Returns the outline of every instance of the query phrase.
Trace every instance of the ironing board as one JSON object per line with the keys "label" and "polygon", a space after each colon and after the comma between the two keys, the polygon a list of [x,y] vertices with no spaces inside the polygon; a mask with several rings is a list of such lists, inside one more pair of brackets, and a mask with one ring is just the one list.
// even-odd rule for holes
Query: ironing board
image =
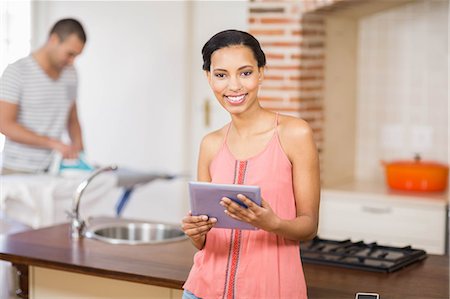
{"label": "ironing board", "polygon": [[115,208],[116,216],[120,217],[124,209],[130,198],[130,196],[137,186],[146,184],[158,179],[167,180],[172,180],[178,176],[168,174],[147,172],[138,171],[125,168],[119,168],[115,172],[117,179],[117,186],[125,189],[124,190],[117,203]]}
{"label": "ironing board", "polygon": [[[37,228],[53,224],[56,220],[54,216],[55,211],[58,211],[55,203],[65,201],[68,210],[71,206],[73,195],[77,187],[89,174],[90,172],[82,171],[59,175],[41,174],[26,175],[22,174],[0,175],[0,211],[5,211],[7,206],[15,208],[8,211],[13,219],[25,224],[33,228]],[[121,216],[134,190],[139,187],[158,179],[167,180],[171,180],[177,176],[160,173],[138,171],[121,167],[117,171],[105,173],[93,180],[84,194],[82,200],[83,204],[96,202],[108,197],[113,197],[113,202],[116,202],[114,209],[114,213],[117,217]]]}

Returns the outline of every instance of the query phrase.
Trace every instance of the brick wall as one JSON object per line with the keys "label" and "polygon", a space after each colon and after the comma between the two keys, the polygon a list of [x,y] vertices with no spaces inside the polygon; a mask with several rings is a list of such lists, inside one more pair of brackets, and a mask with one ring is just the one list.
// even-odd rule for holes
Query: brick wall
{"label": "brick wall", "polygon": [[300,117],[307,121],[314,131],[315,139],[320,152],[322,149],[323,133],[322,135],[323,121],[324,55],[325,26],[323,17],[306,13],[342,0],[314,0],[292,1],[273,1],[255,0],[249,2],[249,30],[260,42],[267,57],[267,67],[263,84],[260,91],[260,99],[263,106],[271,110]]}

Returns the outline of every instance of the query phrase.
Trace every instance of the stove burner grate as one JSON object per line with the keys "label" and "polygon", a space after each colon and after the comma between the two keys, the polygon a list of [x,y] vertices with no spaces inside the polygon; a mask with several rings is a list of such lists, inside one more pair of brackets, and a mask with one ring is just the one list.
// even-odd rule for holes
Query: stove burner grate
{"label": "stove burner grate", "polygon": [[309,263],[325,265],[331,265],[349,268],[373,271],[378,272],[393,272],[402,268],[410,264],[423,259],[427,257],[427,253],[423,250],[410,248],[412,246],[402,247],[395,247],[379,245],[376,243],[353,242],[349,240],[338,241],[334,240],[322,239],[316,236],[313,240],[305,242],[301,242],[301,258],[304,263]]}

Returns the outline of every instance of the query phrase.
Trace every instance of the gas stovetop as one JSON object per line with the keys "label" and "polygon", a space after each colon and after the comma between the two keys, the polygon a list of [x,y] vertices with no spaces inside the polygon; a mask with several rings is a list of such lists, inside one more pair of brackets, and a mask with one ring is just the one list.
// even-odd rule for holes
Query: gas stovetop
{"label": "gas stovetop", "polygon": [[379,245],[376,243],[353,242],[349,240],[340,241],[323,239],[317,237],[310,241],[301,243],[301,255],[303,263],[312,263],[316,264],[329,265],[380,272],[393,272],[419,260],[426,258],[427,254],[424,250],[414,249],[410,246],[404,247],[394,247]]}

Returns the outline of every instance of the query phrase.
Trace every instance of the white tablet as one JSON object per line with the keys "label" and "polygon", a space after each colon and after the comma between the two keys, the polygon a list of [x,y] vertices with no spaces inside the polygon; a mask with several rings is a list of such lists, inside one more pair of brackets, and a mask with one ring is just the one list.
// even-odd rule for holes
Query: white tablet
{"label": "white tablet", "polygon": [[244,207],[247,208],[245,204],[237,198],[237,194],[242,194],[260,206],[261,204],[261,192],[259,186],[242,185],[232,184],[220,184],[204,182],[195,182],[189,182],[190,202],[192,215],[206,215],[211,218],[216,218],[217,222],[214,227],[219,228],[227,228],[251,230],[256,230],[257,228],[247,223],[232,218],[224,213],[224,207],[220,205],[221,197],[227,197]]}

